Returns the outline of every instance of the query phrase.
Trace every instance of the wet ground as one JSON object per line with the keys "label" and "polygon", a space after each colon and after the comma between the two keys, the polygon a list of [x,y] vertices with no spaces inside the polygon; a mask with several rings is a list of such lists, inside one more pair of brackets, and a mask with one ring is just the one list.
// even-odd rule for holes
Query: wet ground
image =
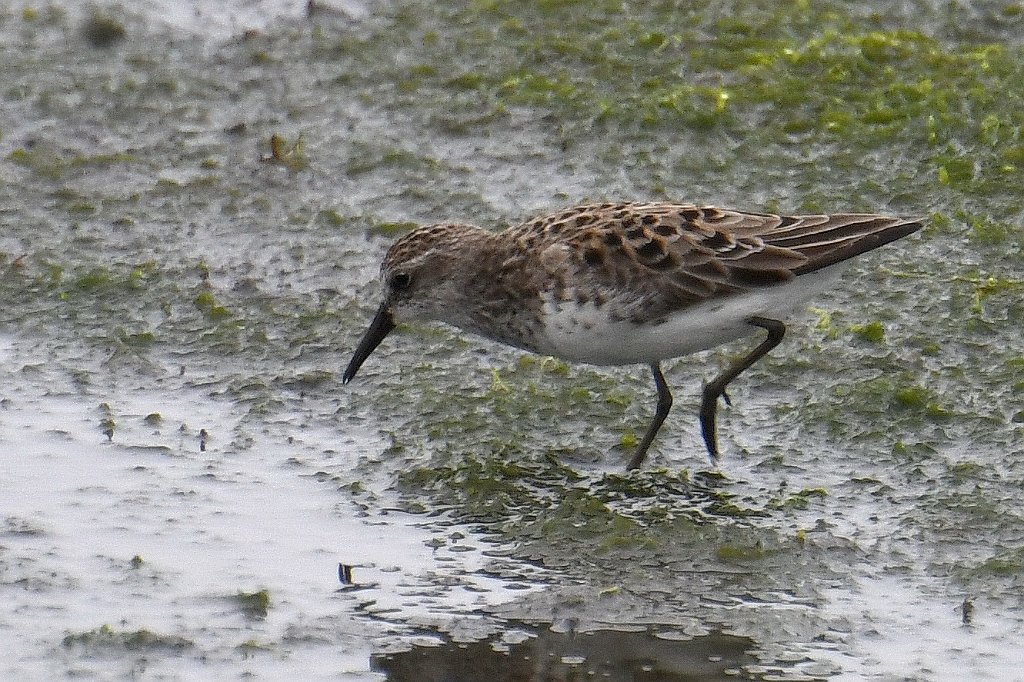
{"label": "wet ground", "polygon": [[[332,3],[188,4],[149,2],[133,6],[26,3],[0,9],[0,633],[5,679],[348,679],[355,680],[1024,679],[1024,379],[1022,227],[1024,7],[1015,3],[593,3]],[[401,327],[345,387],[339,376],[376,305],[376,267],[389,242],[415,224],[459,218],[492,228],[584,200],[661,198],[776,210],[881,210],[928,217],[924,232],[864,258],[792,324],[785,343],[731,387],[732,407],[720,410],[723,462],[707,465],[694,414],[700,387],[743,343],[668,364],[677,403],[644,471],[624,475],[621,465],[654,405],[646,370],[569,366],[433,327]]]}

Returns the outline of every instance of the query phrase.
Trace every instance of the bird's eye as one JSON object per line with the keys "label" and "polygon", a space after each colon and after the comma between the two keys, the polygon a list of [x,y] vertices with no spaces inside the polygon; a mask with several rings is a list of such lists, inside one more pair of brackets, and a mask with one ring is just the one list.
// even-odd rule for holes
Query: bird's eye
{"label": "bird's eye", "polygon": [[408,288],[411,283],[411,276],[405,272],[397,272],[392,276],[390,284],[393,289],[398,290],[402,290]]}

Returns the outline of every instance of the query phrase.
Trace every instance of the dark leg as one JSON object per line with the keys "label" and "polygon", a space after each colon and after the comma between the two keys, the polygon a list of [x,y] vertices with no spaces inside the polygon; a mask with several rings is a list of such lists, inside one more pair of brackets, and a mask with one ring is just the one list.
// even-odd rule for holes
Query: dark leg
{"label": "dark leg", "polygon": [[669,413],[673,403],[673,399],[658,362],[650,364],[657,391],[658,400],[655,414],[642,440],[638,446],[626,468],[630,470],[639,468],[642,463],[651,444],[664,421]]}
{"label": "dark leg", "polygon": [[725,392],[727,385],[740,374],[765,355],[782,341],[785,331],[785,325],[777,320],[754,316],[746,320],[749,324],[763,328],[768,332],[767,338],[746,356],[731,365],[704,387],[700,412],[700,420],[703,436],[712,464],[717,463],[718,455],[716,420],[717,400],[721,395],[728,403],[728,398]]}

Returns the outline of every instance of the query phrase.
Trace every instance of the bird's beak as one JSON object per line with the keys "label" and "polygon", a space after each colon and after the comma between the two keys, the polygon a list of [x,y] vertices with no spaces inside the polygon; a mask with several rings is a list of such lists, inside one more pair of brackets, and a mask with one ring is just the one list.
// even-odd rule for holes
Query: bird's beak
{"label": "bird's beak", "polygon": [[393,315],[386,299],[380,307],[360,342],[351,360],[342,377],[343,383],[347,383],[351,381],[363,363],[395,326]]}

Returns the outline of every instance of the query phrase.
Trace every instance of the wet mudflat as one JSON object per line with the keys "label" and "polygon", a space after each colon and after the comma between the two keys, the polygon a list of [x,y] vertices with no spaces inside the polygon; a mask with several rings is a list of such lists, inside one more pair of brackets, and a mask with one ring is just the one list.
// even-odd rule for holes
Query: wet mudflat
{"label": "wet mudflat", "polygon": [[[115,5],[27,4],[0,10],[0,587],[4,677],[346,679],[1020,679],[1024,561],[1024,372],[1021,183],[1024,172],[1022,9],[1013,3],[800,3],[722,7],[721,3],[535,3],[339,3],[310,15],[292,5],[213,9],[151,2],[128,11]],[[339,375],[376,305],[376,266],[388,243],[413,225],[457,218],[493,228],[584,200],[662,198],[788,211],[879,210],[929,217],[924,233],[865,258],[792,325],[783,346],[731,387],[732,407],[720,410],[723,464],[708,468],[695,421],[699,387],[739,346],[680,360],[665,369],[678,401],[645,471],[624,475],[621,465],[654,406],[646,370],[569,366],[430,327],[402,327],[344,388]]]}

